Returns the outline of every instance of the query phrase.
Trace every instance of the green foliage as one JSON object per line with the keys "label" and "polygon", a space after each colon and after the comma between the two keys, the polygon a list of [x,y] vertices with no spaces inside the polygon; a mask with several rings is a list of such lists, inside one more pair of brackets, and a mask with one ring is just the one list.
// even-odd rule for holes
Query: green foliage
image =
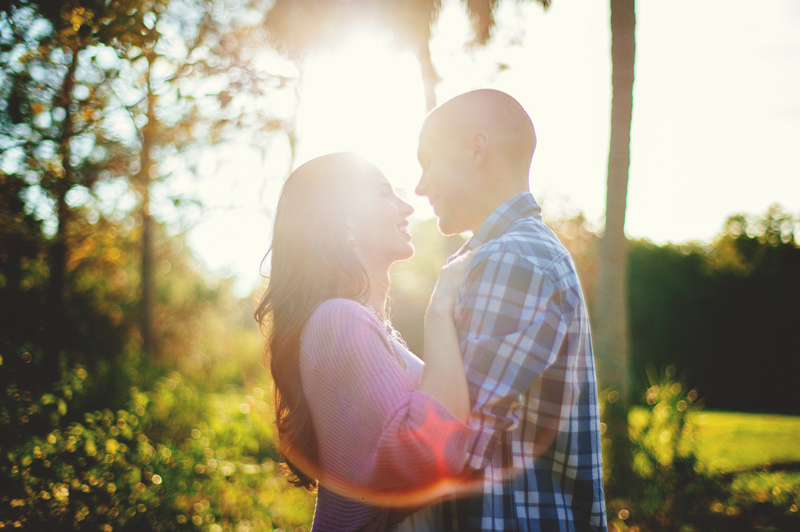
{"label": "green foliage", "polygon": [[709,245],[692,244],[656,246],[647,242],[630,242],[629,287],[633,376],[643,375],[648,364],[663,366],[674,363],[690,371],[691,382],[704,396],[710,408],[800,414],[800,404],[796,399],[794,377],[800,370],[800,360],[788,354],[799,352],[795,326],[800,322],[800,308],[796,303],[800,298],[800,248],[796,236],[797,218],[774,206],[761,216],[736,215],[729,219],[722,233]]}
{"label": "green foliage", "polygon": [[[674,363],[683,368],[692,368],[698,349],[698,339],[705,336],[709,309],[708,305],[714,300],[713,287],[704,272],[704,254],[701,247],[694,245],[676,246],[672,245],[656,246],[648,242],[630,242],[629,298],[632,348],[632,374],[645,376],[648,364],[661,368]],[[638,378],[633,382],[643,382]]]}
{"label": "green foliage", "polygon": [[[669,366],[660,377],[652,367],[649,372],[650,386],[644,396],[648,407],[631,411],[629,418],[633,466],[631,485],[621,486],[613,482],[607,483],[609,515],[614,526],[620,530],[634,523],[646,530],[681,530],[681,524],[691,522],[703,512],[707,504],[706,498],[714,483],[703,473],[704,467],[697,457],[696,443],[699,437],[696,426],[688,420],[696,408],[697,392],[687,388],[685,381],[675,379],[675,366]],[[611,440],[604,439],[604,464],[606,475],[611,469]]]}
{"label": "green foliage", "polygon": [[[650,373],[650,387],[646,393],[646,401],[652,408],[649,412],[645,410],[631,412],[631,438],[635,445],[634,463],[636,471],[643,477],[652,477],[659,471],[675,467],[682,467],[685,462],[692,462],[692,470],[697,463],[694,459],[694,443],[699,438],[695,426],[687,421],[687,413],[694,407],[698,393],[694,390],[686,391],[684,382],[674,380],[675,367],[670,365],[659,379],[652,367]],[[643,419],[636,418],[647,412]]]}
{"label": "green foliage", "polygon": [[274,526],[297,528],[309,523],[314,501],[303,493],[292,490],[278,472],[272,425],[273,415],[265,399],[263,370],[258,365],[260,342],[248,303],[232,297],[230,281],[208,279],[179,236],[168,236],[162,226],[156,226],[157,287],[162,339],[170,351],[159,366],[146,359],[138,346],[136,312],[138,272],[135,258],[140,233],[136,225],[127,226],[102,217],[92,223],[75,221],[67,235],[69,239],[66,318],[71,331],[60,359],[67,369],[59,381],[50,383],[40,378],[45,360],[36,332],[46,318],[47,264],[6,255],[0,274],[22,265],[22,282],[0,285],[0,300],[4,314],[0,339],[0,387],[5,391],[0,406],[0,525],[49,530],[269,530]]}
{"label": "green foliage", "polygon": [[[668,366],[660,376],[651,366],[648,372],[649,386],[644,397],[645,406],[634,407],[629,414],[630,436],[633,452],[633,481],[623,487],[606,477],[606,491],[610,530],[641,532],[650,531],[715,532],[768,530],[794,530],[800,528],[800,475],[797,471],[800,454],[796,444],[800,431],[800,419],[794,417],[701,411],[696,390],[687,388],[685,376],[678,378],[674,366]],[[605,474],[610,470],[611,442],[604,437],[603,444]]]}
{"label": "green foliage", "polygon": [[[314,502],[300,492],[286,494],[289,485],[275,472],[277,453],[274,446],[270,410],[259,388],[246,395],[233,388],[222,394],[204,394],[175,371],[157,380],[150,391],[131,390],[128,406],[114,411],[105,409],[81,413],[78,421],[68,421],[67,412],[85,388],[87,373],[81,366],[69,370],[51,391],[34,394],[8,381],[0,407],[0,526],[48,530],[270,530],[274,526],[294,528],[308,522]],[[4,364],[0,370],[7,380],[9,372]]]}
{"label": "green foliage", "polygon": [[715,503],[714,510],[721,514],[720,510],[735,515],[744,522],[759,523],[759,528],[779,531],[800,529],[800,472],[783,472],[755,471],[734,476],[730,486],[730,496],[723,502]]}

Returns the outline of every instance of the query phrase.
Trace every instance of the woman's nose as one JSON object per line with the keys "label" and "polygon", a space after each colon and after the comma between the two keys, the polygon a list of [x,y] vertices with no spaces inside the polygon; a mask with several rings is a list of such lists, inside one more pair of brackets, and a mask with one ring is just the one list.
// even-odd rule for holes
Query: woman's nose
{"label": "woman's nose", "polygon": [[415,212],[414,208],[408,203],[401,199],[400,202],[400,212],[405,216],[409,216]]}

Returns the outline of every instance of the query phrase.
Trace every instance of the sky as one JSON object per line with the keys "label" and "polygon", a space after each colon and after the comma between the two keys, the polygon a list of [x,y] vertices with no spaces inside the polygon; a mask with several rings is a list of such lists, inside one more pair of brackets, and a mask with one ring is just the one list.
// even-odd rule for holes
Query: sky
{"label": "sky", "polygon": [[[762,214],[773,202],[800,216],[800,1],[768,0],[756,4],[742,0],[678,0],[670,2],[643,1],[637,2],[636,58],[626,234],[632,238],[646,238],[660,244],[710,240],[719,232],[726,218],[734,213]],[[417,61],[410,53],[395,50],[386,36],[366,31],[307,60],[297,113],[297,154],[292,164],[285,140],[275,139],[264,153],[244,144],[208,150],[197,192],[208,207],[189,235],[190,245],[213,271],[237,276],[236,292],[246,296],[258,283],[259,262],[269,247],[270,222],[282,183],[291,169],[320,154],[346,150],[358,151],[379,166],[415,211],[418,222],[434,216],[426,200],[413,194],[420,170],[415,157],[418,132],[426,111]],[[434,30],[431,55],[442,79],[436,90],[440,103],[464,91],[487,86],[506,91],[520,101],[532,118],[539,139],[531,170],[531,189],[550,217],[582,212],[595,224],[602,225],[609,137],[611,86],[609,7],[598,0],[556,0],[546,13],[535,3],[502,2],[493,40],[488,47],[464,49],[470,38],[468,23],[458,2],[449,0]]]}

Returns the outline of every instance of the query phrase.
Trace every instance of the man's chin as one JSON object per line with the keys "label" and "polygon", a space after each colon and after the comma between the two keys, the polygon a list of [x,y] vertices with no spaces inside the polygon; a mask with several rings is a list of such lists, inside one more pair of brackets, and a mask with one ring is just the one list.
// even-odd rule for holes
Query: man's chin
{"label": "man's chin", "polygon": [[450,236],[460,234],[468,230],[469,229],[459,227],[451,221],[439,217],[437,220],[437,227],[440,233],[444,236]]}

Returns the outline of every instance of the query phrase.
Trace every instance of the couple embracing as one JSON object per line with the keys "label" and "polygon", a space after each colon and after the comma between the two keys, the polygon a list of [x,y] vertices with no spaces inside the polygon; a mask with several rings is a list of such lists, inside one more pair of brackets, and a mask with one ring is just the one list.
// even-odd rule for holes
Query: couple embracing
{"label": "couple embracing", "polygon": [[415,193],[429,198],[443,234],[474,233],[442,269],[426,312],[423,360],[411,353],[385,314],[390,265],[414,255],[407,219],[413,212],[377,168],[349,153],[325,155],[301,165],[285,182],[278,205],[273,232],[270,281],[255,314],[267,337],[266,360],[274,381],[276,418],[280,447],[295,484],[318,491],[312,531],[470,531],[475,530],[606,531],[596,382],[587,311],[573,262],[553,232],[543,224],[540,209],[529,191],[528,176],[536,141],[532,121],[519,103],[504,92],[485,89],[462,94],[434,109],[426,118],[419,139],[418,158],[423,171]]}

